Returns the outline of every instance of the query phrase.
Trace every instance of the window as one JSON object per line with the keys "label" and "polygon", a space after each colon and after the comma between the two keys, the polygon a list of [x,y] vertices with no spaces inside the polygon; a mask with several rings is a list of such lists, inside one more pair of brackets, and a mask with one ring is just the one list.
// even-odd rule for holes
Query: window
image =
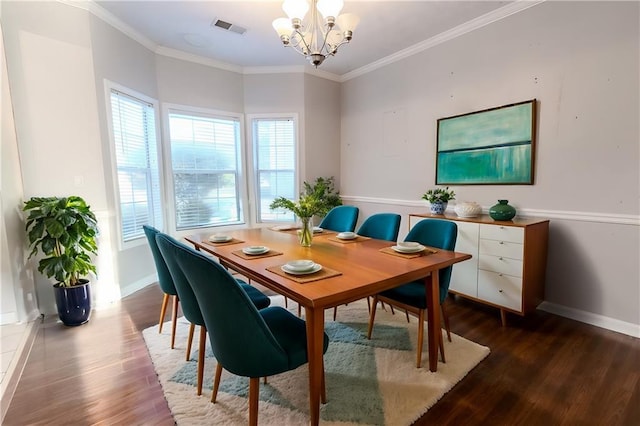
{"label": "window", "polygon": [[180,230],[203,227],[243,223],[241,190],[240,117],[229,117],[169,110],[169,126],[171,153],[171,162],[176,223],[176,229]]}
{"label": "window", "polygon": [[252,128],[255,164],[255,192],[258,222],[281,221],[294,221],[294,215],[288,211],[271,211],[269,206],[276,197],[282,196],[293,200],[297,199],[296,188],[296,133],[295,122],[293,118],[252,118]]}
{"label": "window", "polygon": [[116,190],[120,212],[119,219],[122,242],[127,242],[144,236],[142,225],[147,224],[162,229],[162,215],[160,177],[156,131],[155,108],[153,101],[143,100],[141,95],[130,95],[110,87],[111,117],[114,160],[115,158]]}

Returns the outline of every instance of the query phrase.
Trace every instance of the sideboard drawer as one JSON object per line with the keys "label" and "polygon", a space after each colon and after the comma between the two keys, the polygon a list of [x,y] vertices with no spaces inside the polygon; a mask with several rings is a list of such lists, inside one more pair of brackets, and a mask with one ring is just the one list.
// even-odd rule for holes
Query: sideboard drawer
{"label": "sideboard drawer", "polygon": [[503,241],[484,239],[479,239],[479,253],[480,255],[484,254],[522,260],[524,255],[523,244]]}
{"label": "sideboard drawer", "polygon": [[520,227],[480,224],[480,238],[501,241],[517,243],[524,243],[524,229]]}
{"label": "sideboard drawer", "polygon": [[478,297],[496,305],[517,311],[521,311],[522,307],[522,279],[517,277],[483,270],[480,270],[478,276]]}
{"label": "sideboard drawer", "polygon": [[479,255],[479,261],[478,265],[479,269],[501,274],[505,274],[517,277],[522,278],[523,267],[523,263],[521,260],[504,257],[485,255]]}

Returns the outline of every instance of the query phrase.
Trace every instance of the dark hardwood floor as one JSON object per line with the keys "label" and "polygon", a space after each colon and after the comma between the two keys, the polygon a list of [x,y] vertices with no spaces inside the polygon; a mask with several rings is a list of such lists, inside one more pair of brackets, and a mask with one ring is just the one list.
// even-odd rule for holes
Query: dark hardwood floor
{"label": "dark hardwood floor", "polygon": [[[474,369],[419,420],[415,425],[640,425],[640,340],[542,312],[523,318],[510,315],[508,327],[501,327],[498,311],[458,298],[447,301],[453,332],[491,348],[491,354]],[[88,324],[73,328],[64,327],[51,317],[40,327],[34,346],[4,421],[5,425],[170,425],[174,423],[141,336],[141,330],[157,323],[162,291],[156,286],[150,286],[126,298],[115,306],[94,312]]]}

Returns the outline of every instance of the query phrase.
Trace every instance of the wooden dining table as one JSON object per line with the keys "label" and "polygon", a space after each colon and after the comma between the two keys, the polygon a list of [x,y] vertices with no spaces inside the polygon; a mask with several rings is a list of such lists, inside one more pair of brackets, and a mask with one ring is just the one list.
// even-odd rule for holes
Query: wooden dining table
{"label": "wooden dining table", "polygon": [[[419,257],[403,256],[389,250],[394,243],[387,241],[360,237],[354,241],[340,241],[335,232],[326,231],[314,235],[311,247],[300,246],[295,230],[276,230],[272,228],[254,228],[230,231],[226,233],[234,239],[227,243],[214,243],[209,241],[210,234],[198,234],[185,237],[196,249],[210,254],[218,258],[221,264],[294,301],[304,308],[307,332],[310,415],[311,425],[317,425],[319,421],[323,371],[323,345],[325,310],[374,295],[380,292],[415,280],[424,279],[427,297],[428,346],[429,370],[437,371],[438,353],[438,335],[441,331],[440,319],[438,306],[439,298],[438,270],[471,258],[469,254],[436,249],[434,253],[426,250]],[[299,277],[277,272],[286,262],[307,258],[324,267],[316,280],[297,282]],[[266,255],[246,256],[240,250],[250,246],[266,246],[270,250]],[[313,279],[311,274],[304,279]]]}

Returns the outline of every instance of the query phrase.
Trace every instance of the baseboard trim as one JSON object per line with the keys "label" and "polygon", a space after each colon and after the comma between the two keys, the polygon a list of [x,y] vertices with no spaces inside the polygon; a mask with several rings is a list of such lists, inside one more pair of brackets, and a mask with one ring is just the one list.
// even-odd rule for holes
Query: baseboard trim
{"label": "baseboard trim", "polygon": [[152,274],[145,277],[122,288],[121,291],[121,299],[136,292],[158,281],[157,274]]}
{"label": "baseboard trim", "polygon": [[28,323],[27,327],[24,331],[19,345],[17,348],[3,379],[0,389],[0,424],[3,424],[4,419],[26,364],[28,358],[36,338],[41,321],[38,319]]}
{"label": "baseboard trim", "polygon": [[622,321],[612,318],[560,305],[544,301],[537,308],[546,312],[561,316],[592,325],[609,330],[631,336],[636,338],[640,338],[640,325]]}

